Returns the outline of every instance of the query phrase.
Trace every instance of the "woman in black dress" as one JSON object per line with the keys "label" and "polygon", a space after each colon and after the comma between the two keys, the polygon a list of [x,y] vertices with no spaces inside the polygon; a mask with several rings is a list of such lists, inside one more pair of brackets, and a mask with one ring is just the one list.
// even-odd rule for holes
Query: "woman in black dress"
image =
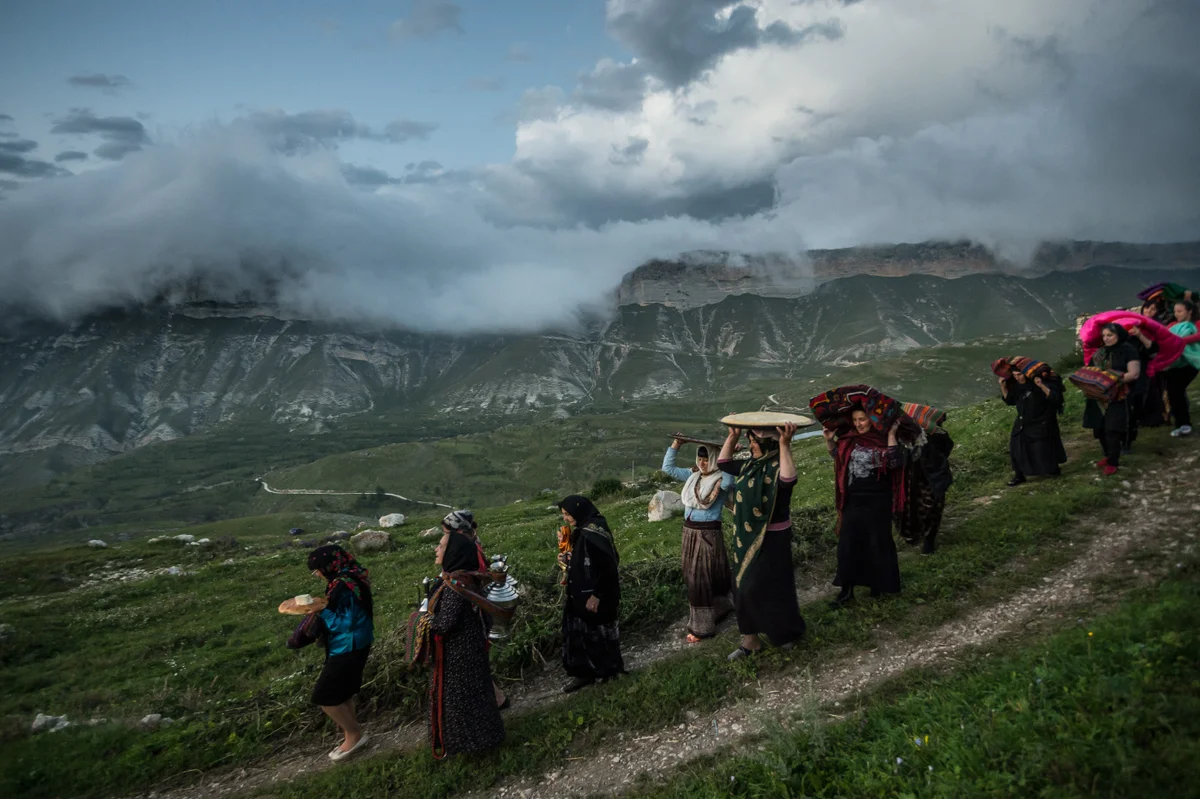
{"label": "woman in black dress", "polygon": [[899,592],[901,587],[897,553],[892,534],[893,511],[903,505],[895,500],[903,495],[903,454],[897,438],[900,422],[895,422],[888,430],[886,437],[876,429],[865,411],[857,409],[852,412],[852,427],[835,439],[835,432],[827,428],[824,432],[828,449],[835,460],[836,480],[836,502],[839,513],[837,571],[833,584],[842,588],[831,606],[837,609],[853,600],[853,590],[856,585],[869,585],[873,597]]}
{"label": "woman in black dress", "polygon": [[479,556],[476,542],[459,532],[445,532],[438,546],[436,562],[442,566],[442,574],[430,593],[429,624],[432,671],[430,686],[430,731],[434,757],[440,759],[450,754],[485,751],[498,746],[504,738],[505,730],[495,698],[487,650],[484,613],[489,603],[480,595]]}
{"label": "woman in black dress", "polygon": [[1017,414],[1010,434],[1010,458],[1014,475],[1007,485],[1016,486],[1025,483],[1029,476],[1060,476],[1060,465],[1066,462],[1067,458],[1057,419],[1064,406],[1063,382],[1043,362],[1034,362],[1034,366],[1026,370],[1011,366],[1009,377],[999,377],[1000,390],[1005,403],[1016,408]]}
{"label": "woman in black dress", "polygon": [[789,424],[772,432],[756,428],[748,432],[752,459],[745,461],[733,461],[734,448],[741,433],[738,428],[731,428],[718,459],[718,467],[736,477],[733,489],[735,502],[733,551],[734,605],[742,644],[728,656],[732,660],[754,654],[764,646],[761,636],[766,636],[773,646],[789,646],[805,634],[806,626],[799,610],[791,551],[792,531],[790,500],[797,476],[790,445],[797,426]]}
{"label": "woman in black dress", "polygon": [[566,576],[566,593],[563,617],[563,663],[565,672],[574,679],[563,690],[569,694],[599,680],[614,678],[625,671],[620,648],[619,620],[621,595],[618,572],[619,558],[612,533],[605,518],[588,498],[572,494],[558,503],[564,521],[572,526]]}
{"label": "woman in black dress", "polygon": [[[1096,465],[1104,470],[1105,474],[1110,476],[1117,473],[1121,456],[1131,424],[1131,407],[1129,397],[1106,403],[1091,399],[1087,399],[1083,417],[1083,427],[1093,430],[1093,435],[1100,443],[1104,456]],[[1136,349],[1130,342],[1128,332],[1120,324],[1112,323],[1104,326],[1102,333],[1103,346],[1093,354],[1090,365],[1116,373],[1124,384],[1134,384],[1142,372]]]}

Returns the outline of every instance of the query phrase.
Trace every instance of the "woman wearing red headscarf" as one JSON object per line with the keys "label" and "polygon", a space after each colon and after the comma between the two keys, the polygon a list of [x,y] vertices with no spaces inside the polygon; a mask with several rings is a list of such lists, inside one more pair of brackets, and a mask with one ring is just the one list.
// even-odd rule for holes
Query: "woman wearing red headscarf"
{"label": "woman wearing red headscarf", "polygon": [[900,421],[893,423],[886,435],[876,428],[865,410],[855,408],[851,415],[851,427],[835,438],[835,431],[827,427],[824,432],[827,446],[835,461],[836,502],[839,513],[837,568],[834,584],[842,589],[831,605],[838,609],[853,600],[853,590],[856,585],[869,585],[873,597],[900,592],[900,575],[896,549],[892,534],[893,512],[903,505],[903,455],[897,439]]}

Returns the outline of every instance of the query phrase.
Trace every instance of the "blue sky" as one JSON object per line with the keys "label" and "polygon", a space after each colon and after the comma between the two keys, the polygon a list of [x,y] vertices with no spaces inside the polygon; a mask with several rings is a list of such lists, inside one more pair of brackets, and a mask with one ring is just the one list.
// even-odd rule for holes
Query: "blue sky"
{"label": "blue sky", "polygon": [[784,272],[806,273],[808,250],[941,239],[978,241],[1020,269],[1044,242],[1078,239],[1142,242],[1200,240],[1200,1],[1146,0],[406,0],[345,3],[267,0],[5,0],[0,3],[0,301],[63,319],[202,283],[214,298],[260,296],[311,316],[368,319],[426,329],[527,329],[570,324],[582,306],[603,307],[623,275],[647,260],[700,252],[708,259],[761,255]]}
{"label": "blue sky", "polygon": [[[14,130],[40,143],[43,157],[55,149],[86,149],[86,139],[49,135],[50,118],[72,107],[90,107],[97,115],[142,116],[149,131],[177,128],[212,119],[230,120],[250,109],[281,109],[292,113],[315,109],[341,109],[374,128],[398,117],[436,123],[436,135],[395,148],[357,141],[348,147],[348,158],[392,170],[409,161],[435,160],[449,167],[506,160],[513,154],[515,121],[509,118],[525,88],[549,85],[569,86],[601,57],[623,58],[629,55],[604,30],[604,2],[587,0],[461,0],[458,27],[400,39],[389,34],[392,25],[411,16],[411,2],[284,2],[276,0],[194,2],[10,0],[0,5],[0,112],[14,117]],[[130,81],[129,87],[110,92],[68,84],[69,77],[88,74],[121,75]]]}

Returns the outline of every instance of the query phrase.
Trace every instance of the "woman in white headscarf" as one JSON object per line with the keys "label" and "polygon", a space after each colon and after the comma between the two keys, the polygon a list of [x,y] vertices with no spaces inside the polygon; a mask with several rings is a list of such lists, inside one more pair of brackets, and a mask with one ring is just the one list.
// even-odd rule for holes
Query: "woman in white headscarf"
{"label": "woman in white headscarf", "polygon": [[706,446],[698,447],[695,467],[689,469],[676,466],[676,457],[682,441],[676,438],[667,450],[662,465],[662,472],[685,482],[681,494],[685,512],[682,536],[682,565],[690,609],[687,638],[690,644],[715,636],[716,625],[733,610],[731,572],[723,536],[721,513],[735,480],[734,475],[721,470]]}

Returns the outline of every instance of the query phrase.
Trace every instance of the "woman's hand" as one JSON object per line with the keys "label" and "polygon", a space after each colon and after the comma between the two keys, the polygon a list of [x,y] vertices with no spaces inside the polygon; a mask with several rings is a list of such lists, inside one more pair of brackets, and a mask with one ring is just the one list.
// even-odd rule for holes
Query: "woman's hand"
{"label": "woman's hand", "polygon": [[790,422],[782,426],[776,428],[781,446],[790,443],[797,429],[797,425]]}
{"label": "woman's hand", "polygon": [[727,437],[727,441],[732,441],[736,442],[741,436],[741,429],[737,427],[730,426],[726,429],[728,430]]}
{"label": "woman's hand", "polygon": [[684,442],[680,438],[676,438],[672,440],[671,449],[679,450]]}
{"label": "woman's hand", "polygon": [[835,435],[835,431],[830,428],[824,428],[823,431],[823,435],[827,443],[832,443]]}
{"label": "woman's hand", "polygon": [[586,600],[585,607],[588,611],[593,613],[597,612],[601,602],[597,596],[593,595]]}
{"label": "woman's hand", "polygon": [[894,446],[898,443],[897,434],[900,427],[900,422],[898,419],[891,427],[888,432],[888,442],[889,446]]}

